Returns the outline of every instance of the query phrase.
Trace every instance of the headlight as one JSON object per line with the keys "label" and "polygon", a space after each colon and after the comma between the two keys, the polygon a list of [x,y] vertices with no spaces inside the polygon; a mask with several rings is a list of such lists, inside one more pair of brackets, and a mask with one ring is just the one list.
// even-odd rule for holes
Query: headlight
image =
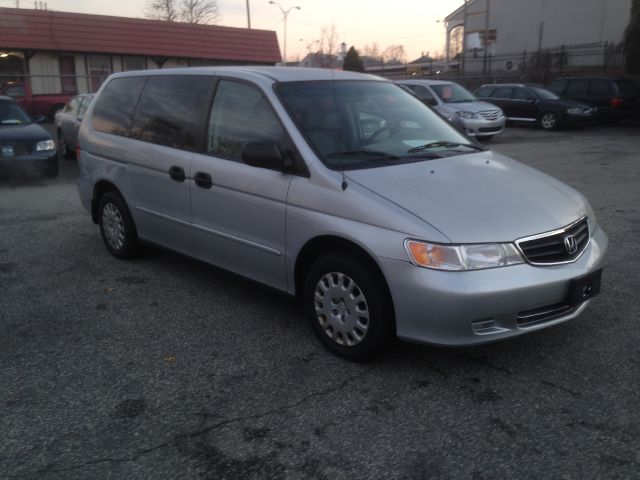
{"label": "headlight", "polygon": [[572,108],[568,108],[567,111],[568,114],[579,114],[583,113],[583,109],[578,107],[574,107]]}
{"label": "headlight", "polygon": [[465,111],[457,111],[456,114],[461,117],[467,119],[477,119],[478,117],[476,113]]}
{"label": "headlight", "polygon": [[405,248],[410,258],[415,265],[431,269],[451,271],[473,270],[493,268],[524,263],[522,258],[515,245],[508,243],[473,244],[459,245],[442,245],[412,240],[405,240]]}
{"label": "headlight", "polygon": [[55,150],[55,144],[53,140],[44,140],[46,141],[41,141],[37,143],[35,149],[37,152]]}

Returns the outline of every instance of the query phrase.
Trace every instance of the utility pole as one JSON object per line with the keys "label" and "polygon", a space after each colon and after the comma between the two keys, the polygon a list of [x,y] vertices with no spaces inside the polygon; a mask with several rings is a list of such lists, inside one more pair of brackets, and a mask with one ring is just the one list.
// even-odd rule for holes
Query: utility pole
{"label": "utility pole", "polygon": [[249,0],[246,0],[247,21],[248,25],[248,29],[252,29],[251,28],[250,9]]}
{"label": "utility pole", "polygon": [[489,28],[490,6],[490,0],[486,0],[485,19],[484,43],[483,48],[484,46],[483,67],[483,74],[487,75],[486,74],[488,53],[489,39]]}

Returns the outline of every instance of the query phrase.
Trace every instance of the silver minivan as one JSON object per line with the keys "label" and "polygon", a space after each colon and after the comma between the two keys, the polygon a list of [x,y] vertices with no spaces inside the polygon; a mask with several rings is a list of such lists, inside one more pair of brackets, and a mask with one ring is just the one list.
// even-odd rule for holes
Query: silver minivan
{"label": "silver minivan", "polygon": [[317,337],[333,352],[351,359],[364,359],[383,350],[395,338],[437,345],[470,345],[508,338],[569,320],[581,314],[600,289],[602,264],[608,241],[587,201],[579,192],[548,176],[475,143],[402,88],[382,79],[362,74],[316,69],[265,67],[212,67],[119,73],[109,77],[88,110],[80,131],[79,188],[81,201],[99,227],[107,249],[117,258],[132,258],[140,241],[156,244],[215,265],[299,297]]}
{"label": "silver minivan", "polygon": [[443,80],[410,79],[396,82],[408,88],[424,103],[432,107],[470,136],[482,141],[486,141],[503,132],[506,124],[506,117],[503,111],[495,105],[479,99],[462,86],[454,82]]}

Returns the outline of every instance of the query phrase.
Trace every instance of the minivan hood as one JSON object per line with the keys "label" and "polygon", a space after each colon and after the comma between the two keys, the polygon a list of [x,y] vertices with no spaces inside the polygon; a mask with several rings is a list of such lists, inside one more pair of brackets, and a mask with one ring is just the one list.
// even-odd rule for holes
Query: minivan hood
{"label": "minivan hood", "polygon": [[475,101],[471,102],[451,103],[444,103],[438,106],[448,112],[454,113],[458,111],[465,111],[475,113],[482,111],[492,110],[490,111],[500,110],[500,108],[493,104],[487,102],[481,101]]}
{"label": "minivan hood", "polygon": [[585,215],[588,207],[585,199],[576,191],[557,180],[540,172],[494,152],[489,151],[399,165],[344,172],[348,178],[410,212],[441,232],[454,243],[510,242],[522,237],[549,231],[567,225]]}

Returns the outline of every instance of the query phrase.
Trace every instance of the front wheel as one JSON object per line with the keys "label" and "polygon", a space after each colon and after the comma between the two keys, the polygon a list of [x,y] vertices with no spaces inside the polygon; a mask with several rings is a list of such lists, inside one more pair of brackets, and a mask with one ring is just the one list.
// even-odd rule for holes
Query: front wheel
{"label": "front wheel", "polygon": [[557,128],[559,124],[559,119],[556,113],[550,111],[546,111],[541,114],[539,121],[540,127],[545,130],[552,130]]}
{"label": "front wheel", "polygon": [[100,230],[105,245],[111,254],[120,259],[127,259],[135,256],[137,244],[137,232],[128,208],[123,198],[116,191],[109,191],[101,197],[98,210]]}
{"label": "front wheel", "polygon": [[363,259],[343,253],[332,253],[319,258],[311,267],[305,281],[304,299],[306,314],[316,335],[329,350],[350,360],[362,360],[370,358],[384,351],[395,337],[392,305],[381,275]]}

